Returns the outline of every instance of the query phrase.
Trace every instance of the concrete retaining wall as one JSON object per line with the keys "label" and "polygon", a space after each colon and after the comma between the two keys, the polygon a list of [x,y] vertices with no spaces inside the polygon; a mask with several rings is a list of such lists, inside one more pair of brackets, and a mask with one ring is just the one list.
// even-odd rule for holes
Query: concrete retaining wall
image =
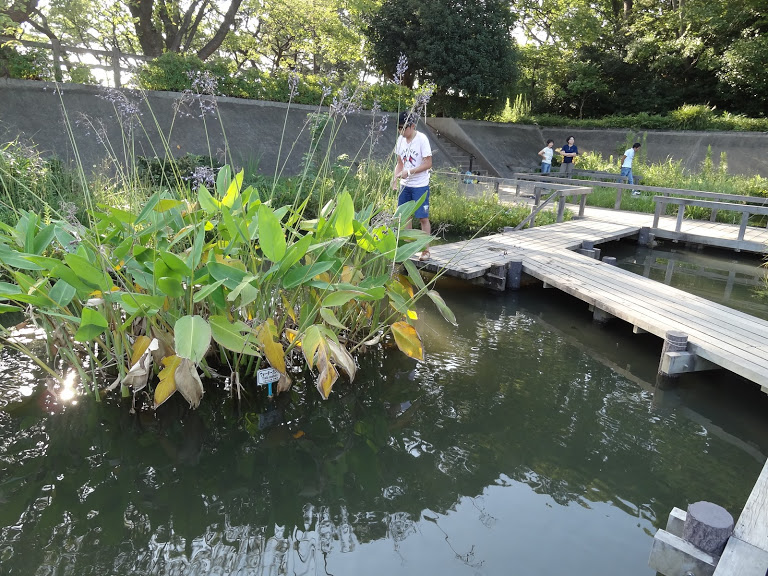
{"label": "concrete retaining wall", "polygon": [[682,161],[684,167],[695,171],[699,170],[707,152],[707,147],[711,145],[715,167],[719,164],[721,151],[727,152],[728,172],[733,174],[758,175],[768,177],[768,134],[749,132],[699,132],[641,131],[594,129],[542,128],[535,126],[506,124],[444,118],[430,118],[429,124],[469,151],[482,150],[482,155],[501,177],[510,177],[515,171],[535,169],[541,165],[537,153],[549,138],[554,139],[556,149],[565,144],[567,137],[573,135],[580,152],[592,151],[601,153],[606,160],[612,154],[616,163],[626,148],[625,143],[628,133],[632,136],[631,141],[642,141],[642,134],[646,134],[645,152],[649,162],[664,161],[668,158]]}
{"label": "concrete retaining wall", "polygon": [[[162,92],[139,93],[124,91],[128,98],[140,106],[142,123],[148,129],[135,131],[135,155],[166,156],[166,150],[178,157],[187,153],[214,155],[224,162],[225,137],[236,167],[258,162],[260,172],[271,176],[277,163],[285,175],[297,174],[311,141],[307,119],[316,107],[220,97],[216,99],[217,113],[201,119],[199,104],[179,105],[181,94]],[[62,85],[60,95],[53,84],[0,78],[0,143],[18,138],[36,145],[42,153],[74,160],[73,139],[85,169],[100,166],[108,155],[124,158],[121,133],[113,104],[104,98],[105,90],[99,87],[69,84]],[[509,177],[516,171],[536,169],[539,165],[538,153],[547,138],[554,139],[557,147],[563,146],[568,135],[574,135],[580,151],[599,151],[606,158],[612,154],[616,161],[623,152],[628,130],[579,130],[437,118],[429,118],[430,125],[485,162],[498,176]],[[768,176],[768,133],[647,131],[646,152],[649,161],[682,160],[685,167],[698,171],[710,144],[716,166],[722,151],[727,153],[729,173]],[[394,161],[391,155],[396,137],[396,118],[390,113],[387,128],[374,148],[370,150],[371,113],[366,111],[337,120],[338,132],[330,148],[329,158],[333,161],[341,154],[349,155],[350,162],[372,159]],[[434,152],[433,163],[436,168],[446,168],[452,164],[439,143],[430,136]],[[113,151],[108,154],[93,125],[101,128]]]}
{"label": "concrete retaining wall", "polygon": [[[139,106],[142,126],[134,129],[135,156],[166,156],[166,150],[178,157],[187,153],[211,155],[225,162],[224,151],[228,145],[235,168],[258,162],[259,173],[273,175],[277,163],[285,176],[301,172],[302,156],[309,151],[311,139],[307,115],[319,110],[315,107],[221,97],[216,99],[217,111],[202,117],[199,102],[181,103],[181,93],[148,92],[145,98],[139,92],[123,91],[129,100]],[[87,171],[101,166],[107,157],[125,158],[123,139],[114,104],[105,98],[108,92],[98,87],[72,84],[61,85],[61,93],[50,83],[0,78],[0,143],[19,139],[33,144],[45,155],[73,161],[75,156],[71,138],[75,142],[78,155]],[[330,147],[329,160],[334,161],[341,153],[349,156],[348,162],[362,162],[370,156],[376,160],[394,162],[393,153],[397,121],[394,114],[390,114],[386,131],[380,135],[378,143],[371,149],[369,134],[372,122],[377,122],[381,114],[373,118],[370,112],[364,111],[336,121],[335,129],[326,129],[324,141],[338,128]],[[432,139],[436,152],[433,162],[437,168],[448,167],[449,161]],[[112,151],[108,153],[104,141]]]}

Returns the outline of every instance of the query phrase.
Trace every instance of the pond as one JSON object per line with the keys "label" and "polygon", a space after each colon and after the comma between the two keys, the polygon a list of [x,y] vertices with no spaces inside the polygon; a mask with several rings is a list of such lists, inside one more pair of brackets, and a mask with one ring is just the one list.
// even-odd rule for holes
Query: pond
{"label": "pond", "polygon": [[329,401],[322,401],[312,386],[300,387],[270,403],[263,389],[252,392],[239,409],[226,389],[209,383],[200,410],[191,413],[175,398],[157,412],[131,415],[128,406],[112,398],[97,406],[89,397],[52,397],[28,362],[3,349],[0,410],[0,560],[3,575],[199,575],[358,574],[526,575],[568,573],[576,576],[653,575],[647,564],[654,530],[665,525],[669,510],[700,500],[716,501],[738,516],[768,454],[767,398],[755,387],[725,372],[684,376],[676,389],[653,391],[661,341],[649,335],[636,335],[624,324],[593,325],[587,306],[559,292],[534,288],[498,295],[445,281],[439,288],[460,321],[454,329],[425,305],[419,317],[427,361],[418,364],[393,351],[368,353],[353,384],[338,385]]}

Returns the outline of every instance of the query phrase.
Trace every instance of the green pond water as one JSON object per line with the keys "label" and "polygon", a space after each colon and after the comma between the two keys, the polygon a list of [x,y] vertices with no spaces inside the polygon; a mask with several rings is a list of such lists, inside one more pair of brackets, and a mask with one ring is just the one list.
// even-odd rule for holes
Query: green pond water
{"label": "green pond water", "polygon": [[535,288],[500,295],[445,281],[439,288],[460,321],[458,327],[449,326],[425,303],[418,322],[427,351],[425,363],[416,363],[393,351],[366,354],[354,384],[339,383],[329,401],[322,401],[313,387],[300,384],[271,404],[260,389],[238,408],[224,385],[209,384],[200,410],[191,412],[176,398],[153,413],[132,414],[116,398],[97,405],[77,389],[51,396],[30,363],[5,349],[0,352],[0,557],[1,575],[388,575],[393,574],[635,576],[654,574],[647,566],[653,533],[664,524],[671,508],[710,499],[738,516],[768,454],[768,399],[755,386],[725,372],[683,376],[677,388],[653,391],[661,341],[650,335],[633,335],[628,324],[593,325],[586,305],[558,292]]}

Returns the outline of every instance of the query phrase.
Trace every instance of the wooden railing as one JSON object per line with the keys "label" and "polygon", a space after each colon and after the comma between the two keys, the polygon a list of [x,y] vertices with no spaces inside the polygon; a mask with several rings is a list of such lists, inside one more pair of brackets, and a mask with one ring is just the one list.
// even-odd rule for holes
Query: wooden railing
{"label": "wooden railing", "polygon": [[122,86],[121,73],[133,71],[131,67],[121,65],[121,62],[140,61],[147,61],[153,59],[147,56],[122,52],[116,47],[111,50],[103,50],[24,40],[20,40],[10,37],[0,35],[0,44],[9,43],[15,43],[23,46],[50,50],[52,54],[54,78],[57,82],[61,82],[63,77],[61,70],[62,60],[66,61],[66,54],[91,55],[97,59],[106,58],[110,65],[89,63],[78,60],[77,65],[92,68],[109,70],[113,73],[114,86],[118,88]]}
{"label": "wooden railing", "polygon": [[[563,182],[574,185],[587,185],[611,188],[615,188],[617,192],[614,208],[619,210],[623,191],[628,189],[655,193],[667,196],[679,196],[720,201],[724,203],[740,203],[758,206],[768,206],[768,198],[701,191],[652,186],[646,186],[621,182],[599,182],[584,180],[560,178],[536,173],[519,173],[514,176],[519,181],[548,182]],[[716,210],[726,210],[731,208],[720,206]],[[713,222],[717,215],[716,211],[711,218]],[[518,182],[518,193],[520,185]]]}
{"label": "wooden railing", "polygon": [[[564,217],[566,199],[571,196],[580,197],[579,208],[579,217],[583,217],[585,209],[586,199],[587,195],[592,193],[593,188],[584,186],[576,186],[561,184],[547,184],[534,187],[534,206],[530,215],[513,229],[515,231],[521,229],[527,224],[534,228],[536,215],[551,201],[558,197],[558,207],[556,221],[559,223],[563,221]],[[540,203],[541,192],[545,190],[550,190],[554,192],[542,203]]]}
{"label": "wooden railing", "polygon": [[736,242],[743,242],[750,215],[755,215],[768,216],[768,206],[763,205],[745,204],[737,204],[705,200],[700,200],[693,198],[679,198],[671,197],[666,196],[655,196],[654,201],[656,204],[652,228],[658,228],[660,216],[666,212],[666,206],[670,204],[678,206],[677,219],[674,232],[681,233],[682,224],[685,214],[685,207],[694,206],[716,210],[724,210],[741,213],[742,215],[737,237]]}

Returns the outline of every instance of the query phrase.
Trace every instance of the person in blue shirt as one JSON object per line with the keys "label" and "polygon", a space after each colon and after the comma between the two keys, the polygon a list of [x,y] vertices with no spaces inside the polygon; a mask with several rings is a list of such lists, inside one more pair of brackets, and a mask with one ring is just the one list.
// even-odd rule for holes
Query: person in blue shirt
{"label": "person in blue shirt", "polygon": [[560,173],[565,175],[567,177],[571,177],[573,172],[573,165],[574,159],[578,154],[578,149],[575,145],[575,139],[573,136],[569,136],[567,140],[567,144],[562,147],[561,152],[563,159],[560,169]]}

